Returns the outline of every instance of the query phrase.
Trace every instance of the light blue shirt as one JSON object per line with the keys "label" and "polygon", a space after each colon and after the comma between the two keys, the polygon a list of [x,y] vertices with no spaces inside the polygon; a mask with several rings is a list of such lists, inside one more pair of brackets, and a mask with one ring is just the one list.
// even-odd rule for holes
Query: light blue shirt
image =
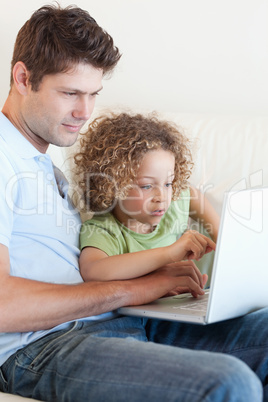
{"label": "light blue shirt", "polygon": [[[40,153],[31,143],[26,140],[4,115],[0,112],[0,236],[0,242],[8,247],[10,256],[11,275],[46,282],[72,284],[83,282],[78,269],[79,245],[79,234],[81,223],[79,215],[72,205],[67,194],[68,184],[62,173],[53,165],[49,155]],[[48,331],[41,331],[26,333],[0,333],[0,365],[12,354],[20,348],[52,331],[60,329],[69,324],[65,323]],[[88,319],[102,319],[110,315],[102,315]]]}

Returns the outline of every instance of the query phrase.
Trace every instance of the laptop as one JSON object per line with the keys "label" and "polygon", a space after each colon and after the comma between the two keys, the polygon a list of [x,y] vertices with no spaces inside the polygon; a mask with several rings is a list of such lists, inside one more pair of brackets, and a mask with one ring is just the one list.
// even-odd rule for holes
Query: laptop
{"label": "laptop", "polygon": [[214,257],[210,289],[205,291],[205,295],[195,298],[188,294],[161,298],[149,304],[136,306],[123,307],[118,310],[120,314],[194,323],[204,325],[233,318],[244,315],[264,307],[268,306],[268,293],[267,289],[268,277],[268,188],[252,188],[244,190],[225,193],[216,250]]}

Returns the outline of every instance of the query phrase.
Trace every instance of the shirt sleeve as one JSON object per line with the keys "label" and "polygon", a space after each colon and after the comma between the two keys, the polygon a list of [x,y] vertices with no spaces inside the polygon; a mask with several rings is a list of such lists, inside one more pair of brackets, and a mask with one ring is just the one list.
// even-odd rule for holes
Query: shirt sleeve
{"label": "shirt sleeve", "polygon": [[99,249],[105,252],[109,256],[121,254],[119,241],[117,237],[118,235],[114,232],[91,220],[88,220],[82,225],[80,235],[80,248],[81,250],[86,247],[94,247]]}

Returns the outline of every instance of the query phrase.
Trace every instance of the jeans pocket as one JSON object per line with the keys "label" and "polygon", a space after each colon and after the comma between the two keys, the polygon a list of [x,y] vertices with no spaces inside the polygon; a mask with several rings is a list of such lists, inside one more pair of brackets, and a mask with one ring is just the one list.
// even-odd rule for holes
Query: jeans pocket
{"label": "jeans pocket", "polygon": [[4,375],[2,368],[0,368],[0,391],[5,392],[7,392],[8,387],[8,383],[7,380]]}
{"label": "jeans pocket", "polygon": [[[83,324],[83,323],[79,321],[74,321],[68,329],[66,329],[47,335],[43,338],[29,346],[25,349],[25,353],[31,360],[28,367],[31,371],[36,372],[42,371],[42,367],[47,367],[48,362],[50,362],[54,355],[58,353],[59,349],[61,349],[69,334],[79,329]],[[22,354],[17,360],[18,364],[24,365],[25,358]]]}

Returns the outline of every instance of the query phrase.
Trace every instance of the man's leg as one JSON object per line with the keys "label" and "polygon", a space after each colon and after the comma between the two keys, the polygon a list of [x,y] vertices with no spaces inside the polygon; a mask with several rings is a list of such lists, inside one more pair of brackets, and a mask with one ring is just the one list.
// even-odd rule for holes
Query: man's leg
{"label": "man's leg", "polygon": [[147,342],[143,320],[123,317],[118,319],[92,325],[78,321],[70,331],[51,334],[18,352],[16,356],[9,359],[2,367],[2,376],[6,392],[16,393],[42,400],[53,401],[129,401],[195,401],[244,401],[262,401],[262,387],[256,375],[243,363],[237,359],[219,354],[184,349]]}
{"label": "man's leg", "polygon": [[193,350],[203,350],[226,354],[233,356],[243,361],[255,372],[262,382],[264,389],[264,400],[268,402],[268,309],[266,308],[239,318],[226,321],[205,326],[185,324],[179,324],[163,321],[152,320],[148,321],[147,328],[148,339],[157,343],[172,345]]}

